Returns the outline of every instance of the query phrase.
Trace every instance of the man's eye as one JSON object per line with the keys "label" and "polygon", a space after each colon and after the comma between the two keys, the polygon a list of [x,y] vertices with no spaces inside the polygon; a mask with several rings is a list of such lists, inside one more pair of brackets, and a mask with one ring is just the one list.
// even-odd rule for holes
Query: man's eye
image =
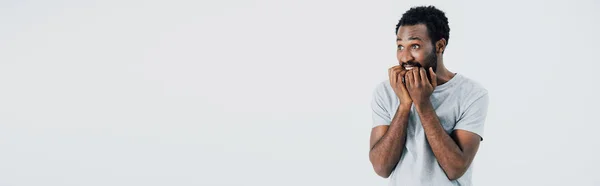
{"label": "man's eye", "polygon": [[420,45],[412,45],[412,48],[415,49],[419,49],[420,47]]}
{"label": "man's eye", "polygon": [[399,45],[398,48],[398,50],[403,50],[405,48],[403,46]]}

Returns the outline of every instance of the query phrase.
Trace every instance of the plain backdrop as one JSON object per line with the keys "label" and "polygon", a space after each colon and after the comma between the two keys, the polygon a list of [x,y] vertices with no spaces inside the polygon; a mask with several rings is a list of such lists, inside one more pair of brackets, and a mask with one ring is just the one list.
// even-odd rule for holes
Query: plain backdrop
{"label": "plain backdrop", "polygon": [[462,74],[483,84],[489,90],[490,102],[484,139],[474,162],[474,184],[483,186],[518,185],[600,185],[600,136],[598,79],[600,39],[600,1],[548,1],[432,1],[254,0],[184,1],[108,0],[1,0],[0,5],[0,186],[76,186],[251,185],[387,185],[388,181],[375,175],[368,158],[368,144],[371,127],[370,97],[376,84],[387,79],[387,68],[397,64],[394,28],[402,13],[415,5],[434,5],[447,13],[451,30],[444,61],[450,70]]}

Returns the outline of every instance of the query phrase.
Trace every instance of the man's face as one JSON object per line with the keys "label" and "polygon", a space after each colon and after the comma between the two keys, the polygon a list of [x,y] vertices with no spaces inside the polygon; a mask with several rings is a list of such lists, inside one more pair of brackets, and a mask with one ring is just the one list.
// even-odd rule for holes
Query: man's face
{"label": "man's face", "polygon": [[428,34],[427,27],[423,24],[419,24],[415,25],[406,25],[400,26],[397,35],[397,57],[399,61],[400,65],[404,66],[408,70],[415,67],[424,67],[427,72],[428,72],[429,67],[433,67],[434,72],[436,71],[437,63],[437,57],[434,46],[431,41]]}

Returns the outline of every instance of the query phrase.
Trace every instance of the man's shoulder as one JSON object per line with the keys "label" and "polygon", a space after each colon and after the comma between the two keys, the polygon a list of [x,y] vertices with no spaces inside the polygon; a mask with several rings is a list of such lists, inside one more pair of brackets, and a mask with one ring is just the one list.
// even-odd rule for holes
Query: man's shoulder
{"label": "man's shoulder", "polygon": [[395,94],[390,84],[390,81],[388,80],[383,80],[376,84],[376,85],[373,91],[374,96],[380,101],[390,103],[395,98]]}
{"label": "man's shoulder", "polygon": [[468,102],[472,102],[485,96],[488,96],[488,90],[479,82],[475,80],[461,74],[461,81],[459,87],[460,95],[464,96],[464,100]]}
{"label": "man's shoulder", "polygon": [[390,83],[390,81],[388,80],[383,80],[378,83],[377,84],[374,89],[375,92],[386,92],[390,90],[392,90]]}
{"label": "man's shoulder", "polygon": [[476,94],[483,95],[488,93],[488,91],[480,82],[470,78],[466,76],[461,74],[460,76],[461,78],[460,88],[461,90],[462,91],[469,94]]}

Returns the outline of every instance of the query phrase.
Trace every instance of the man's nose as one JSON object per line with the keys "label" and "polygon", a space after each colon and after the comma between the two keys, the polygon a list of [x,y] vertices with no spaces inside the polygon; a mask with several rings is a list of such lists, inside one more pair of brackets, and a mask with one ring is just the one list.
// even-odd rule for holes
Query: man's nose
{"label": "man's nose", "polygon": [[407,50],[403,50],[400,54],[400,62],[405,63],[411,61],[415,60],[414,59],[414,58],[411,53]]}

